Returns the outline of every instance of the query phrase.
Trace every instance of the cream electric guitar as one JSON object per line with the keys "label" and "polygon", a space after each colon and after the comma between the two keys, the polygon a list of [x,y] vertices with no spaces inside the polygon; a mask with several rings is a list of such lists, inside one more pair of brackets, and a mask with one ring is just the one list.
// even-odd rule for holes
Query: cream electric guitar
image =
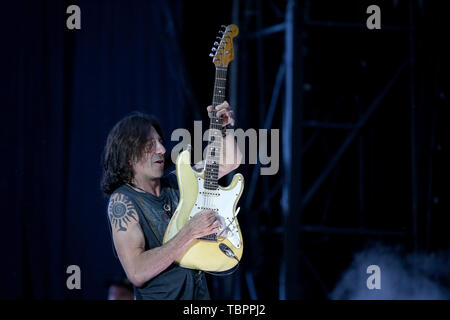
{"label": "cream electric guitar", "polygon": [[218,272],[226,271],[236,266],[242,256],[243,250],[243,241],[241,231],[236,216],[239,211],[236,206],[244,188],[244,180],[242,174],[235,174],[229,186],[225,187],[218,185],[218,174],[222,143],[222,120],[216,117],[215,106],[224,102],[227,70],[228,64],[234,59],[233,39],[238,33],[238,26],[229,24],[222,32],[220,43],[215,42],[216,47],[211,55],[216,68],[213,102],[213,114],[211,118],[209,141],[205,165],[202,172],[194,171],[190,164],[191,156],[190,149],[184,151],[179,154],[176,163],[176,172],[180,195],[179,203],[170,221],[163,240],[163,244],[172,239],[193,216],[204,209],[209,209],[217,212],[221,225],[220,231],[202,238],[195,239],[184,253],[176,261],[180,266],[193,269]]}

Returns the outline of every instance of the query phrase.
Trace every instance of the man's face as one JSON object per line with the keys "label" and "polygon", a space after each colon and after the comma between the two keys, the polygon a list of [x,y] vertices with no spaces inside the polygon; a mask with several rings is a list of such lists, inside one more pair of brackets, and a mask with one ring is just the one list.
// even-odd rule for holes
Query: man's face
{"label": "man's face", "polygon": [[136,162],[131,162],[135,173],[135,177],[139,177],[147,179],[158,179],[162,177],[164,173],[164,155],[166,151],[162,143],[163,141],[155,129],[152,126],[149,134],[148,141],[146,145],[141,159]]}

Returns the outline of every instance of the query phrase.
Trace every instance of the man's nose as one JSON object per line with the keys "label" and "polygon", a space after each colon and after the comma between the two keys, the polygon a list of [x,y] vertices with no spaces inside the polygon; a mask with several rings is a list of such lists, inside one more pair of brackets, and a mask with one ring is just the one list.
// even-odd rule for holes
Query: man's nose
{"label": "man's nose", "polygon": [[165,154],[166,150],[161,142],[157,142],[156,153],[161,154]]}

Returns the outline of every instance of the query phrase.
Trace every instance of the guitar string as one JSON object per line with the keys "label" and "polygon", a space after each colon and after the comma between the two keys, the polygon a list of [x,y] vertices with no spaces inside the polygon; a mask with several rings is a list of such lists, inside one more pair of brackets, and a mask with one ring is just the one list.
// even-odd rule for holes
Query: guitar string
{"label": "guitar string", "polygon": [[[212,109],[212,116],[210,122],[210,128],[208,141],[211,142],[211,135],[213,135],[215,142],[211,143],[213,150],[208,150],[207,157],[205,164],[208,165],[208,161],[212,157],[213,164],[216,164],[217,160],[217,157],[220,157],[220,150],[222,146],[218,144],[216,141],[217,138],[221,139],[221,133],[220,136],[216,133],[217,129],[213,121],[215,120],[217,111],[216,112],[215,108],[218,104],[223,103],[224,99],[222,99],[225,95],[225,90],[227,70],[226,68],[224,69],[216,68],[216,75],[215,79]],[[211,181],[213,181],[215,186],[217,184],[218,170],[215,172],[216,166],[210,167],[205,167],[208,174],[205,171],[205,180],[211,187]],[[215,209],[212,208],[214,201],[206,191],[203,195],[203,199],[204,207],[211,209]],[[217,97],[220,97],[219,102],[217,101]],[[212,155],[211,151],[214,151],[214,156]],[[217,90],[220,86],[221,90]],[[217,94],[221,92],[221,95]],[[223,142],[220,140],[220,144]]]}

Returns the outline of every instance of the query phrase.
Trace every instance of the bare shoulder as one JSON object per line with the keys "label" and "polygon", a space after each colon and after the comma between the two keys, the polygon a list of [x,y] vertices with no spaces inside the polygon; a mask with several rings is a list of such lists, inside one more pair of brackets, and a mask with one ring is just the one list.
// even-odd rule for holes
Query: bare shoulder
{"label": "bare shoulder", "polygon": [[123,231],[127,231],[130,226],[138,223],[139,219],[138,214],[134,205],[127,195],[119,192],[111,194],[108,206],[108,216],[111,224],[114,231],[118,232]]}

